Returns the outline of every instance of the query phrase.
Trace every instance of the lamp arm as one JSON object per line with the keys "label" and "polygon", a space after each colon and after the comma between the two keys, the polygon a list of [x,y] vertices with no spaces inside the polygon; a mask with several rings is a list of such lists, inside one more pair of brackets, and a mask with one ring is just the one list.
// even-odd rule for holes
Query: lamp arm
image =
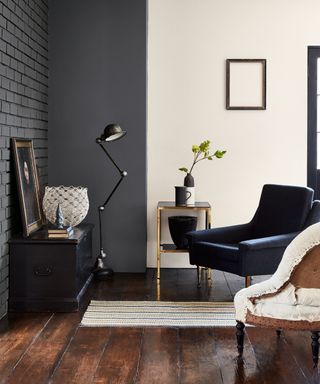
{"label": "lamp arm", "polygon": [[[104,203],[99,206],[99,210],[102,210],[102,212],[104,208],[108,203],[114,194],[115,192],[119,187],[121,183],[126,175],[126,172],[124,171],[125,174],[122,174],[121,177],[115,186],[106,199]],[[103,209],[100,208],[102,207]]]}
{"label": "lamp arm", "polygon": [[102,211],[109,201],[115,192],[118,188],[122,181],[125,176],[127,176],[127,172],[126,171],[122,171],[118,165],[116,163],[109,153],[105,148],[100,141],[100,139],[97,139],[97,142],[107,156],[116,168],[118,171],[120,175],[120,179],[119,180],[103,204],[99,206],[99,210]]}
{"label": "lamp arm", "polygon": [[99,237],[100,253],[100,257],[103,258],[105,257],[105,254],[103,250],[102,239],[102,221],[101,214],[103,210],[99,208],[98,207],[99,221]]}
{"label": "lamp arm", "polygon": [[102,239],[102,220],[101,215],[105,208],[105,207],[108,203],[116,191],[119,187],[124,178],[124,177],[128,176],[126,171],[122,171],[118,165],[116,163],[111,156],[98,139],[97,138],[97,142],[107,156],[116,168],[120,174],[120,178],[106,199],[103,204],[99,205],[98,209],[99,217],[99,230],[100,250],[100,258],[104,258],[106,256],[103,250]]}
{"label": "lamp arm", "polygon": [[109,153],[105,148],[100,141],[100,139],[97,139],[97,142],[101,148],[105,153],[113,164],[117,169],[120,174],[120,176],[123,172],[120,168],[116,163]]}
{"label": "lamp arm", "polygon": [[98,207],[99,219],[99,233],[100,253],[100,257],[103,258],[105,257],[105,254],[103,250],[102,239],[102,224],[101,215],[105,208],[105,207],[108,203],[112,197],[115,192],[119,187],[124,178],[127,174],[125,171],[123,173],[122,171],[121,177],[113,189],[108,196],[104,203]]}

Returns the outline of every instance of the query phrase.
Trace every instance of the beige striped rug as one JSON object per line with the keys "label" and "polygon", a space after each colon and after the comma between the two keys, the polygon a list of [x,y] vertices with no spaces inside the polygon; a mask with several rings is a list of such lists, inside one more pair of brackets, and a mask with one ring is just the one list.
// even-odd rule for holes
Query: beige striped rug
{"label": "beige striped rug", "polygon": [[81,325],[88,327],[232,327],[236,325],[234,306],[232,302],[173,302],[151,301],[91,301],[82,319]]}

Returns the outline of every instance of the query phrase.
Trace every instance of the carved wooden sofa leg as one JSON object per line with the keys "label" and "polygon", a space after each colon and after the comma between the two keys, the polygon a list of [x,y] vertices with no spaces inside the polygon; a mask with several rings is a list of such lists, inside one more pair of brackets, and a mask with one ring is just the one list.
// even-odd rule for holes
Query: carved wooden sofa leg
{"label": "carved wooden sofa leg", "polygon": [[312,342],[311,344],[312,348],[312,354],[314,366],[314,368],[316,368],[318,364],[319,352],[319,336],[320,336],[318,331],[312,331],[312,336],[311,334]]}
{"label": "carved wooden sofa leg", "polygon": [[237,329],[236,333],[237,343],[237,347],[239,355],[240,356],[242,356],[243,352],[244,338],[244,332],[245,324],[239,321],[237,321],[236,329]]}

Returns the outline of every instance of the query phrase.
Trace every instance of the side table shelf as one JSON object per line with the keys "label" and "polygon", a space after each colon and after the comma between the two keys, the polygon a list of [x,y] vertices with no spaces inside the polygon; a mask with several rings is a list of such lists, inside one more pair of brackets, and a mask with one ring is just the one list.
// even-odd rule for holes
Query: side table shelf
{"label": "side table shelf", "polygon": [[161,223],[162,217],[161,213],[165,211],[201,211],[205,212],[205,229],[211,228],[211,205],[207,202],[196,202],[195,205],[189,206],[176,206],[174,202],[170,202],[160,201],[157,206],[157,277],[158,281],[160,280],[161,258],[161,253],[185,253],[189,251],[186,249],[177,249],[175,245],[166,243],[161,243]]}
{"label": "side table shelf", "polygon": [[184,253],[188,252],[188,249],[179,249],[173,244],[163,243],[165,244],[160,244],[161,252],[162,253]]}

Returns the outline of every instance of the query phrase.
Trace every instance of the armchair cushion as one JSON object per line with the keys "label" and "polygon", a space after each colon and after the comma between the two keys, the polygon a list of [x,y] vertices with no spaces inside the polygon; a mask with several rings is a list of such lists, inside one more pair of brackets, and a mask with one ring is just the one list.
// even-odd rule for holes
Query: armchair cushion
{"label": "armchair cushion", "polygon": [[320,289],[310,288],[299,288],[295,290],[296,302],[296,304],[300,305],[313,306],[317,307],[319,311],[320,301]]}
{"label": "armchair cushion", "polygon": [[[313,288],[307,288],[303,285],[304,280],[308,281],[308,276],[300,276],[299,269],[303,264],[303,260],[308,266],[308,268],[304,267],[306,272],[310,270],[310,261],[313,266],[315,260],[319,260],[320,246],[320,222],[309,227],[298,235],[289,245],[286,249],[281,262],[276,272],[269,280],[253,285],[238,292],[235,297],[236,319],[244,323],[277,326],[284,320],[287,327],[292,322],[303,322],[303,326],[307,329],[310,322],[320,322],[320,263],[315,265],[315,272],[318,278],[313,277],[313,281],[319,281],[318,286]],[[300,286],[296,285],[299,280]]]}
{"label": "armchair cushion", "polygon": [[[193,243],[189,251],[191,264],[206,266],[218,270],[222,270],[228,272],[240,274],[241,276],[254,275],[258,275],[262,264],[265,274],[270,274],[274,273],[282,257],[285,248],[297,234],[292,232],[292,234],[268,237],[260,239],[248,240],[236,244],[220,243],[214,243],[207,241],[197,241]],[[195,234],[194,238],[198,239],[197,232],[191,232]],[[208,231],[198,231],[203,233]]]}
{"label": "armchair cushion", "polygon": [[239,269],[238,244],[220,244],[205,242],[197,242],[194,243],[190,252],[190,263],[202,266],[206,266],[211,267],[217,269],[222,269],[228,272],[235,273]]}
{"label": "armchair cushion", "polygon": [[[303,305],[295,305],[285,304],[281,303],[277,304],[271,302],[267,303],[258,303],[254,308],[252,313],[251,311],[251,319],[254,319],[256,317],[260,318],[281,320],[288,321],[296,322],[301,321],[306,321],[310,322],[319,321],[319,307]],[[271,320],[268,324],[272,324]]]}
{"label": "armchair cushion", "polygon": [[251,223],[235,225],[232,226],[215,228],[206,230],[194,231],[188,233],[187,236],[190,245],[196,242],[200,242],[202,241],[212,243],[219,243],[234,244],[247,239],[251,239]]}

